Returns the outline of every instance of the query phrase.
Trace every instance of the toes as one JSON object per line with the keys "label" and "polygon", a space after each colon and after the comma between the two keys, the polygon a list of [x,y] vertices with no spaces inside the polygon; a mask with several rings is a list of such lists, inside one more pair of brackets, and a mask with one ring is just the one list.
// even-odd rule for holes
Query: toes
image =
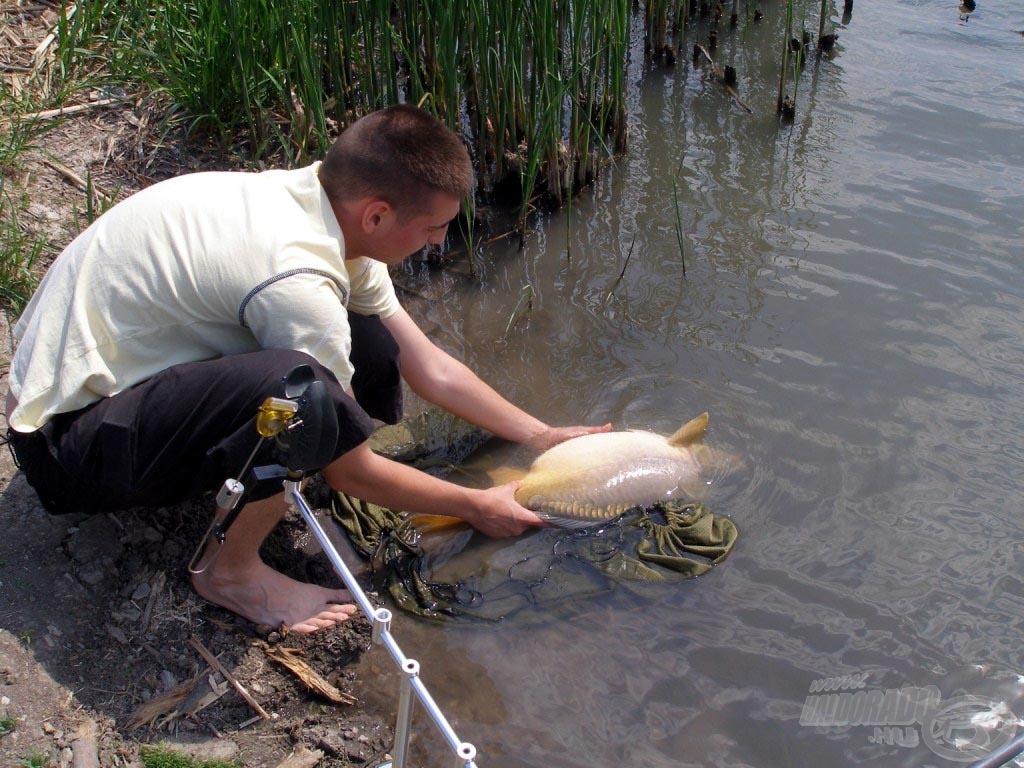
{"label": "toes", "polygon": [[309,634],[326,627],[318,624],[314,618],[306,621],[295,624],[289,627],[289,633],[304,634]]}
{"label": "toes", "polygon": [[289,631],[301,634],[307,634],[339,624],[351,618],[357,611],[356,606],[349,604],[329,605],[327,609],[310,618],[292,625]]}
{"label": "toes", "polygon": [[340,621],[334,619],[326,618],[321,615],[319,615],[293,625],[289,629],[290,632],[302,634],[307,634],[336,625]]}

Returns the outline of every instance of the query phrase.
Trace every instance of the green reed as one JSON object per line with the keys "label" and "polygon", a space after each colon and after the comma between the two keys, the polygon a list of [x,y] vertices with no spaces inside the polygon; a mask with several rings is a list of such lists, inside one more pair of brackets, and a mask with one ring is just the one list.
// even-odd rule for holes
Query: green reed
{"label": "green reed", "polygon": [[[118,77],[163,99],[169,125],[181,126],[192,136],[212,138],[223,147],[241,150],[253,159],[281,154],[293,162],[325,149],[331,136],[361,114],[398,102],[421,103],[464,136],[472,150],[482,194],[514,189],[525,213],[540,195],[557,206],[596,175],[600,151],[623,152],[626,147],[625,79],[632,8],[627,0],[392,0],[275,0],[145,2],[141,0],[81,0],[85,7],[63,31],[63,49],[69,62],[85,50],[106,61]],[[661,0],[663,6],[678,8],[678,0]]]}
{"label": "green reed", "polygon": [[[480,195],[517,207],[521,234],[531,211],[540,205],[559,206],[598,175],[604,158],[627,151],[627,96],[631,33],[643,24],[647,50],[658,57],[680,44],[679,37],[694,4],[685,0],[649,0],[637,5],[627,0],[338,0],[79,0],[78,13],[61,28],[62,61],[68,68],[84,61],[104,62],[134,92],[149,92],[161,104],[168,123],[256,162],[266,159],[298,164],[322,153],[339,130],[368,111],[399,102],[422,104],[464,137],[473,157]],[[778,89],[781,102],[789,66],[787,50]],[[784,46],[788,46],[794,3],[789,1]]]}
{"label": "green reed", "polygon": [[790,43],[792,36],[792,31],[794,12],[794,0],[787,0],[785,15],[785,32],[782,43],[782,61],[780,69],[780,74],[777,99],[777,112],[783,112],[784,95],[789,63]]}
{"label": "green reed", "polygon": [[828,0],[821,0],[820,8],[818,32],[818,42],[824,36],[826,23],[829,17],[828,4]]}
{"label": "green reed", "polygon": [[684,278],[686,276],[686,270],[685,231],[684,233],[678,190],[678,185],[674,176],[672,182],[673,202],[675,217],[675,232],[680,254],[680,261]]}

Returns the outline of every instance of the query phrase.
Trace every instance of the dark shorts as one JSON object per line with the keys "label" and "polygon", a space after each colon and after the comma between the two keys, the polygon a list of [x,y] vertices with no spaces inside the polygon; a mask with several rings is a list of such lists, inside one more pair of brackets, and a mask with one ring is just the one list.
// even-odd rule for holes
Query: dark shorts
{"label": "dark shorts", "polygon": [[[13,455],[46,509],[54,513],[111,511],[136,506],[165,506],[216,491],[229,476],[237,478],[261,439],[254,426],[259,407],[267,397],[281,394],[282,380],[295,366],[310,365],[316,378],[323,381],[338,418],[339,433],[332,459],[364,442],[374,429],[373,418],[393,424],[401,417],[401,387],[397,344],[378,318],[350,315],[353,339],[351,359],[356,371],[352,384],[355,401],[346,394],[332,373],[305,353],[286,350],[266,350],[174,366],[118,394],[74,412],[57,415],[41,429],[32,433],[8,432]],[[282,490],[280,480],[249,487],[249,500],[268,497]],[[256,455],[253,466],[275,463],[273,440],[265,440]]]}

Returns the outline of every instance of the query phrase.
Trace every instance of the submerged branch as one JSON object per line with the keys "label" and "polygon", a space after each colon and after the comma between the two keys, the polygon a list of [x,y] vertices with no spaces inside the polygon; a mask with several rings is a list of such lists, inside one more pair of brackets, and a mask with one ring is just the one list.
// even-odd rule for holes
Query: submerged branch
{"label": "submerged branch", "polygon": [[634,235],[622,269],[620,273],[607,292],[605,299],[605,304],[610,299],[618,285],[623,279],[631,258],[635,244],[635,235]]}
{"label": "submerged branch", "polygon": [[696,43],[695,48],[701,53],[710,65],[714,76],[722,85],[724,89],[736,102],[740,106],[749,114],[753,114],[753,110],[743,101],[733,86],[728,81],[720,66],[714,61],[704,46]]}

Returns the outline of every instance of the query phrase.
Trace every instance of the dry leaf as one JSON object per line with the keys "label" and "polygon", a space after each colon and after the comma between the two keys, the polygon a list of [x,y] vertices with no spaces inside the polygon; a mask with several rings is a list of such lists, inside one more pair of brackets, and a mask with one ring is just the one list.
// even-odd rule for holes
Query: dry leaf
{"label": "dry leaf", "polygon": [[203,675],[200,674],[166,692],[154,697],[137,708],[127,723],[127,728],[131,730],[145,726],[153,726],[157,719],[175,711],[180,704],[187,699]]}
{"label": "dry leaf", "polygon": [[357,700],[352,696],[341,691],[326,680],[302,658],[303,654],[302,650],[278,646],[274,646],[263,649],[269,658],[285,667],[295,674],[308,689],[336,703],[354,704]]}

